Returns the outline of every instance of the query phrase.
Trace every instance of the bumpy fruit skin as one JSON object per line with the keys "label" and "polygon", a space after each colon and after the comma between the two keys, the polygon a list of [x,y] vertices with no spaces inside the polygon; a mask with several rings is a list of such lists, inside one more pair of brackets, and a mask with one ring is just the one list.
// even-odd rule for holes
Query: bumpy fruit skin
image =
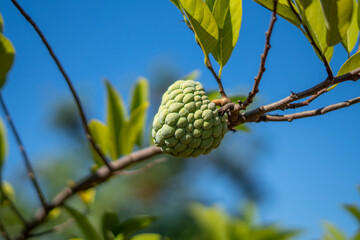
{"label": "bumpy fruit skin", "polygon": [[189,80],[178,80],[167,89],[162,98],[162,101],[157,114],[155,115],[153,123],[152,135],[155,145],[161,148],[163,152],[171,154],[177,157],[196,157],[202,154],[207,154],[213,149],[218,147],[227,130],[226,117],[218,115],[218,110],[215,105],[208,98],[200,82]]}

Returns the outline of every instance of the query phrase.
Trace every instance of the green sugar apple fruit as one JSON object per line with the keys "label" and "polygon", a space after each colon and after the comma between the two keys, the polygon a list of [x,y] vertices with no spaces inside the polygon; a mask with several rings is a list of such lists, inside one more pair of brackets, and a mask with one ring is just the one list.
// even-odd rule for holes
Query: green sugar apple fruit
{"label": "green sugar apple fruit", "polygon": [[178,80],[170,86],[163,96],[158,112],[155,116],[153,122],[152,136],[156,146],[160,147],[163,152],[171,154],[177,157],[196,157],[202,154],[207,154],[213,149],[218,147],[227,130],[226,116],[222,116],[218,114],[218,110],[215,105],[208,98],[200,82],[189,80]]}

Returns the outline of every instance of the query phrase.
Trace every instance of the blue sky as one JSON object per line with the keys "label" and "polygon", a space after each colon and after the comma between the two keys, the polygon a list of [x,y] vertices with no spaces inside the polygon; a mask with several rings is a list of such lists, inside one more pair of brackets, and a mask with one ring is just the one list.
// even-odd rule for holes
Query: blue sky
{"label": "blue sky", "polygon": [[[202,73],[200,80],[206,89],[215,89],[217,84],[203,64],[203,55],[194,41],[194,37],[181,21],[181,15],[169,1],[79,1],[46,1],[35,0],[20,2],[42,29],[81,94],[85,96],[84,103],[90,106],[89,117],[103,118],[104,104],[103,78],[107,76],[125,97],[137,76],[147,76],[151,74],[151,66],[160,61],[174,67],[184,74],[198,68]],[[266,143],[266,149],[262,151],[257,168],[260,180],[269,190],[269,198],[261,207],[262,219],[281,222],[285,226],[305,228],[309,231],[300,239],[313,239],[321,234],[321,221],[326,219],[335,223],[350,233],[355,229],[355,223],[347,213],[340,208],[342,203],[360,202],[360,197],[355,188],[360,182],[360,145],[359,104],[315,118],[297,120],[290,123],[251,123],[252,131]],[[5,34],[13,43],[17,51],[16,60],[3,93],[29,152],[33,159],[57,149],[58,139],[45,122],[55,99],[70,97],[66,84],[37,35],[9,1],[2,1],[0,9],[5,22]],[[257,102],[265,104],[278,100],[294,92],[306,89],[325,79],[326,71],[301,32],[285,20],[279,19],[276,23],[271,41],[272,45],[266,65],[267,69],[261,83]],[[243,4],[243,19],[238,44],[230,60],[223,70],[224,87],[231,93],[246,93],[250,90],[259,65],[260,56],[264,46],[264,35],[270,19],[270,12],[253,2],[245,0]],[[347,82],[315,101],[308,109],[316,108],[358,96],[360,92],[360,83]],[[21,165],[20,158],[11,136],[11,149],[7,177]],[[335,73],[348,56],[341,46],[337,46],[331,64]]]}

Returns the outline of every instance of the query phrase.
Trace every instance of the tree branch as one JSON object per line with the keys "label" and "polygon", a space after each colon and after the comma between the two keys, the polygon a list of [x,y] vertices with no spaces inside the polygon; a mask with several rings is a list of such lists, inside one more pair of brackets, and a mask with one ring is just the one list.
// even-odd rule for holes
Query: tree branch
{"label": "tree branch", "polygon": [[264,72],[266,71],[265,64],[270,47],[271,49],[270,40],[274,26],[275,23],[277,19],[276,10],[277,12],[277,0],[273,0],[273,2],[274,6],[273,11],[267,32],[265,34],[266,38],[265,41],[265,45],[263,53],[261,54],[261,58],[259,70],[257,75],[254,79],[254,83],[253,88],[244,102],[240,104],[241,108],[241,109],[245,110],[249,104],[250,105],[253,101],[253,99],[259,91],[259,85],[262,78]]}
{"label": "tree branch", "polygon": [[80,114],[82,125],[85,131],[87,138],[91,145],[108,168],[111,169],[111,166],[108,161],[106,157],[102,152],[99,147],[94,140],[87,124],[87,119],[84,111],[79,97],[68,75],[62,65],[60,61],[55,54],[53,50],[43,34],[37,25],[32,19],[17,2],[16,0],[11,0],[15,6],[23,16],[32,26],[39,36],[46,47],[49,53],[55,62],[58,68],[65,79],[68,85],[76,103],[78,110]]}
{"label": "tree branch", "polygon": [[261,115],[257,122],[266,121],[264,122],[271,121],[286,121],[290,122],[295,119],[310,117],[321,115],[339,109],[351,106],[352,105],[360,102],[360,97],[357,97],[346,101],[334,104],[318,109],[307,111],[292,114],[282,115],[273,115],[267,114]]}
{"label": "tree branch", "polygon": [[286,97],[276,102],[267,105],[261,106],[255,109],[248,112],[239,114],[238,122],[232,123],[232,126],[236,126],[248,122],[257,122],[260,116],[268,112],[269,112],[286,108],[287,105],[297,100],[305,98],[312,95],[315,95],[325,89],[335,84],[347,81],[357,81],[360,77],[359,72],[360,74],[360,67],[350,72],[330,79],[328,78],[313,87],[299,93],[293,93]]}
{"label": "tree branch", "polygon": [[296,16],[300,22],[304,29],[306,33],[309,38],[311,44],[314,48],[315,50],[320,56],[325,66],[328,76],[329,80],[333,78],[333,74],[330,66],[324,54],[314,40],[312,35],[307,27],[303,22],[300,15],[299,14],[294,8],[292,2],[289,0],[287,0],[288,3],[292,11]]}
{"label": "tree branch", "polygon": [[39,184],[27,153],[25,149],[24,145],[17,130],[13,121],[3,98],[1,92],[0,93],[0,102],[3,110],[6,116],[7,122],[9,123],[11,131],[12,131],[14,135],[25,164],[27,170],[28,176],[32,183],[36,191],[42,205],[45,209],[47,208],[47,204],[43,193],[41,189]]}
{"label": "tree branch", "polygon": [[43,223],[46,218],[48,214],[51,210],[64,204],[66,200],[78,192],[83,191],[96,186],[107,180],[112,176],[116,175],[119,171],[131,165],[148,159],[152,157],[162,153],[161,149],[157,147],[152,146],[135,152],[123,157],[118,160],[110,162],[111,166],[111,170],[105,166],[101,167],[95,172],[91,174],[86,177],[81,181],[72,187],[67,187],[57,194],[49,205],[47,211],[43,208],[41,208],[36,212],[34,217],[23,230],[20,236],[17,237],[17,239],[27,239],[30,235],[31,231]]}

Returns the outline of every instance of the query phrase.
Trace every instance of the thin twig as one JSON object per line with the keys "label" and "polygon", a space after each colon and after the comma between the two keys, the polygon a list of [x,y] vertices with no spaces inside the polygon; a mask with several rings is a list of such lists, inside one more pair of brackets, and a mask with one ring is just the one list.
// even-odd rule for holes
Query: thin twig
{"label": "thin twig", "polygon": [[37,25],[32,19],[17,2],[16,0],[11,0],[12,2],[24,17],[32,26],[39,36],[46,47],[49,53],[55,62],[58,68],[65,79],[68,85],[76,103],[81,119],[83,128],[84,128],[87,138],[91,145],[100,157],[106,166],[111,169],[109,162],[94,140],[87,124],[87,119],[79,97],[68,75],[62,65],[60,61],[55,54],[52,48],[41,31]]}
{"label": "thin twig", "polygon": [[285,106],[283,110],[288,109],[294,109],[305,106],[309,105],[309,104],[321,95],[326,92],[327,92],[327,88],[324,89],[313,95],[306,100],[302,102],[295,103],[289,104],[286,106]]}
{"label": "thin twig", "polygon": [[23,158],[27,170],[28,176],[33,184],[39,198],[43,207],[46,209],[47,208],[47,204],[43,193],[41,189],[39,184],[27,153],[25,149],[24,145],[17,130],[13,121],[3,98],[1,92],[0,93],[0,102],[4,112],[6,116],[7,122],[8,122],[17,142],[18,146]]}
{"label": "thin twig", "polygon": [[0,231],[3,237],[7,240],[11,240],[11,238],[9,234],[6,229],[1,220],[0,221]]}
{"label": "thin twig", "polygon": [[268,121],[286,121],[290,122],[295,119],[310,117],[321,115],[338,109],[348,107],[352,105],[360,102],[360,97],[357,97],[346,101],[334,104],[318,109],[290,114],[284,115],[275,115],[265,114],[261,116],[258,120],[258,122],[263,121],[267,122]]}
{"label": "thin twig", "polygon": [[266,71],[265,65],[268,53],[271,47],[270,42],[271,36],[273,31],[274,25],[277,19],[276,10],[277,12],[277,0],[273,1],[274,6],[273,11],[267,32],[265,34],[266,37],[264,50],[262,54],[261,53],[261,58],[259,70],[257,75],[254,79],[254,83],[252,91],[249,94],[247,98],[244,102],[240,104],[241,108],[245,110],[249,104],[250,105],[253,101],[253,99],[259,91],[259,85],[264,72]]}
{"label": "thin twig", "polygon": [[218,84],[219,89],[219,93],[220,93],[223,99],[227,99],[228,101],[226,102],[229,102],[229,100],[227,96],[223,87],[222,82],[220,76],[219,77],[213,68],[212,64],[210,60],[209,56],[206,56],[206,64],[205,64],[208,69],[209,69],[216,80]]}
{"label": "thin twig", "polygon": [[47,216],[51,210],[64,204],[67,199],[74,195],[78,192],[83,191],[96,186],[106,181],[112,176],[116,175],[116,172],[121,170],[131,165],[148,159],[152,157],[162,153],[159,147],[149,147],[130,154],[110,163],[113,171],[109,170],[106,166],[101,167],[95,172],[86,177],[81,181],[72,187],[67,187],[57,194],[49,205],[48,207],[48,211],[44,211],[44,208],[39,208],[34,217],[23,230],[20,236],[17,237],[17,239],[25,239],[29,237],[31,231],[43,223]]}
{"label": "thin twig", "polygon": [[320,48],[316,43],[314,40],[312,35],[308,28],[303,22],[301,17],[297,11],[295,10],[293,5],[291,1],[289,0],[287,0],[288,3],[292,11],[296,16],[300,22],[308,36],[311,44],[314,48],[315,50],[320,56],[325,66],[328,76],[329,79],[331,79],[334,77],[330,66],[324,54]]}

